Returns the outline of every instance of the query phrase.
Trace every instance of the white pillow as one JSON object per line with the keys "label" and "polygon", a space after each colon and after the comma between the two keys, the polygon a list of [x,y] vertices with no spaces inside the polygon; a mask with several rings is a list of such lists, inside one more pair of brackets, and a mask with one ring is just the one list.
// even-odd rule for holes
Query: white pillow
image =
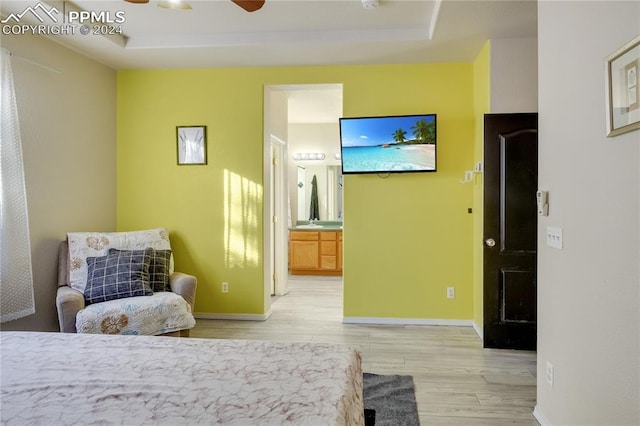
{"label": "white pillow", "polygon": [[[159,250],[171,250],[168,230],[164,228],[153,229],[140,231],[105,233],[91,232],[82,232],[68,233],[67,237],[69,248],[69,286],[83,293],[87,279],[87,257],[95,257],[107,255],[110,248],[122,250],[142,250],[148,247]],[[174,270],[174,263],[172,254],[169,267],[171,275]]]}

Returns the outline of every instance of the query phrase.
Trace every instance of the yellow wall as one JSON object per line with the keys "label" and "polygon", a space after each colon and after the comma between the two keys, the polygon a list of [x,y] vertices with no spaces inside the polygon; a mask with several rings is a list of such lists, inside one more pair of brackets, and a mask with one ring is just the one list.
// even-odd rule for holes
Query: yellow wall
{"label": "yellow wall", "polygon": [[[197,275],[198,283],[195,312],[242,313],[263,313],[262,206],[262,119],[263,81],[249,69],[222,70],[208,69],[182,70],[124,71],[118,73],[118,81],[117,226],[119,230],[142,229],[165,225],[169,229],[177,270]],[[176,161],[176,125],[206,125],[208,134],[208,164],[204,166],[177,166]],[[221,298],[220,284],[223,280],[230,283],[230,292]]]}
{"label": "yellow wall", "polygon": [[[463,171],[473,166],[474,139],[473,64],[400,65],[159,70],[135,70],[118,72],[118,191],[117,224],[119,231],[164,226],[170,228],[177,269],[197,275],[198,283],[195,312],[263,314],[263,87],[269,84],[343,83],[344,87],[344,116],[438,113],[438,173],[393,175],[386,179],[375,176],[348,176],[345,180],[344,206],[345,316],[415,318],[473,319],[473,290],[472,215],[466,212],[473,202],[471,186],[459,184]],[[208,166],[176,166],[175,125],[208,125]],[[446,286],[456,287],[456,299],[446,300]],[[229,281],[230,293],[220,294],[220,281]]]}
{"label": "yellow wall", "polygon": [[[477,174],[474,180],[473,188],[474,212],[473,251],[474,315],[473,320],[477,327],[482,331],[483,323],[483,195],[482,174]],[[474,103],[475,131],[474,162],[483,161],[483,114],[490,112],[490,56],[491,42],[487,41],[478,55],[474,63]]]}
{"label": "yellow wall", "polygon": [[[472,206],[471,187],[459,184],[465,170],[472,166],[473,135],[472,68],[470,64],[403,66],[389,76],[389,67],[370,67],[363,79],[344,86],[344,110],[346,115],[364,115],[418,113],[437,113],[438,171],[433,174],[402,174],[381,178],[377,176],[346,176],[344,182],[344,316],[349,317],[472,319],[472,254],[471,250],[472,216],[466,210]],[[448,285],[456,288],[456,297],[452,301],[445,298]]]}

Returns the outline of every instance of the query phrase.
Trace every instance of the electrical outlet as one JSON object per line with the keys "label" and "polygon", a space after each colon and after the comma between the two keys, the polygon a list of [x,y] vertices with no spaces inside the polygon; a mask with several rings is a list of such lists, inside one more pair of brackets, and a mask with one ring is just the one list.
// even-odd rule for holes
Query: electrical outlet
{"label": "electrical outlet", "polygon": [[454,299],[455,295],[455,291],[454,287],[447,287],[447,298],[450,299]]}
{"label": "electrical outlet", "polygon": [[546,365],[545,378],[548,384],[553,388],[554,378],[554,366],[548,361],[547,360]]}
{"label": "electrical outlet", "polygon": [[221,289],[222,293],[228,293],[228,282],[222,282],[222,284]]}

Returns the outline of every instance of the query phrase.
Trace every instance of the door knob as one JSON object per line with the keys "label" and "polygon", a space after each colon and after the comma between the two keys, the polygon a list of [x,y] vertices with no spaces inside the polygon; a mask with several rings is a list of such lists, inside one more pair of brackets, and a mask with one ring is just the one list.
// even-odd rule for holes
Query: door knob
{"label": "door knob", "polygon": [[487,247],[494,247],[496,243],[494,239],[493,238],[489,238],[485,240],[485,243]]}

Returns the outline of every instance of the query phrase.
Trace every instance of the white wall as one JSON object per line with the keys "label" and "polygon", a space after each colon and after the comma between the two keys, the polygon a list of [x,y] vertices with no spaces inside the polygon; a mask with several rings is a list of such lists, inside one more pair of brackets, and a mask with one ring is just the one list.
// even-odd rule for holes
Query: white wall
{"label": "white wall", "polygon": [[[306,124],[296,123],[289,124],[288,129],[289,141],[289,149],[290,155],[300,152],[318,152],[325,153],[326,157],[323,161],[310,161],[307,163],[315,165],[340,165],[340,160],[335,159],[334,155],[340,152],[340,143],[339,124],[337,123],[310,123]],[[298,162],[303,165],[306,162]]]}
{"label": "white wall", "polygon": [[268,128],[269,134],[274,136],[282,141],[287,142],[288,138],[288,123],[287,119],[288,113],[287,97],[286,92],[274,89],[274,86],[267,86],[265,89],[265,96],[268,96],[269,102],[269,108],[268,115],[269,119]]}
{"label": "white wall", "polygon": [[490,97],[491,113],[534,112],[538,111],[537,38],[522,38],[520,39],[492,39],[490,51],[491,63]]}
{"label": "white wall", "polygon": [[[538,393],[536,415],[543,424],[564,425],[639,425],[640,418],[640,130],[613,138],[606,138],[605,117],[604,58],[640,33],[640,1],[540,1],[538,7],[539,96],[540,148],[539,186],[550,191],[550,215],[539,220],[538,285]],[[564,250],[559,250],[546,247],[544,234],[547,226],[563,227],[564,233]],[[545,380],[546,361],[553,363],[555,380],[552,388]]]}
{"label": "white wall", "polygon": [[[35,315],[2,324],[2,330],[25,330],[58,331],[55,297],[57,282],[57,255],[59,242],[71,231],[115,231],[116,225],[116,72],[47,39],[31,35],[2,36],[1,45],[13,53],[12,62],[24,156],[36,309]],[[49,70],[31,62],[46,66]]]}

